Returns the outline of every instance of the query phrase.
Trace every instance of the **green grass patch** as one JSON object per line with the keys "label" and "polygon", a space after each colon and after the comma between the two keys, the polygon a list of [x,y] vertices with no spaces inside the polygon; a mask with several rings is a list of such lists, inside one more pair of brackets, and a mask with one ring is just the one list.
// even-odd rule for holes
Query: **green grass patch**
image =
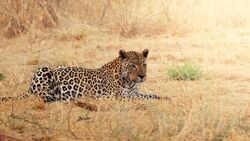
{"label": "green grass patch", "polygon": [[4,80],[5,76],[1,73],[0,74],[0,81]]}
{"label": "green grass patch", "polygon": [[203,73],[200,67],[190,62],[186,62],[186,63],[179,65],[173,65],[169,67],[168,66],[167,73],[168,77],[175,80],[199,80],[203,75]]}

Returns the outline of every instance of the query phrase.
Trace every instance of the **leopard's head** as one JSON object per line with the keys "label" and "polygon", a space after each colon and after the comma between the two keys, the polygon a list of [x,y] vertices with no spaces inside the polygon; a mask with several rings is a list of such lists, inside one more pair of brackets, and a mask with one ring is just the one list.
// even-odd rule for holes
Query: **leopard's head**
{"label": "leopard's head", "polygon": [[146,79],[147,66],[146,59],[148,57],[148,53],[149,53],[148,49],[145,49],[143,52],[139,53],[134,51],[130,51],[126,52],[125,50],[120,50],[119,53],[119,57],[121,61],[121,71],[122,77],[129,80],[134,82],[135,83],[140,83],[145,81]]}

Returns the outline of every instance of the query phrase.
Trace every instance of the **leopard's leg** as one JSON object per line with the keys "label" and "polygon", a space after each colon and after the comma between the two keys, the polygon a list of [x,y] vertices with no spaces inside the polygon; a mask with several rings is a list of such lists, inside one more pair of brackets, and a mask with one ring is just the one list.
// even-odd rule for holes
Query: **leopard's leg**
{"label": "leopard's leg", "polygon": [[58,90],[54,88],[56,88],[56,82],[51,68],[47,67],[42,67],[37,70],[37,71],[34,75],[32,81],[29,91],[30,94],[33,95],[41,97],[44,102],[52,102],[57,100],[61,98],[56,96],[55,92],[56,93],[61,92],[59,91],[55,91]]}
{"label": "leopard's leg", "polygon": [[146,100],[151,100],[149,99],[154,100],[172,100],[167,96],[159,96],[155,94],[149,93],[145,93],[141,92],[137,89],[135,89],[129,92],[129,98],[133,99]]}
{"label": "leopard's leg", "polygon": [[29,93],[26,93],[16,96],[2,97],[0,97],[0,101],[10,101],[21,100],[26,98],[30,96],[30,94]]}

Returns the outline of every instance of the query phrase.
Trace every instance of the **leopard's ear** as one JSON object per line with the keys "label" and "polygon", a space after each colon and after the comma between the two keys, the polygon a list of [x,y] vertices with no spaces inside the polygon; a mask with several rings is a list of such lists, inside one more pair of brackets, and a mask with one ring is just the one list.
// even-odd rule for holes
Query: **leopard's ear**
{"label": "leopard's ear", "polygon": [[122,50],[119,51],[119,57],[122,59],[126,59],[127,57],[127,52],[126,51],[122,49]]}
{"label": "leopard's ear", "polygon": [[145,49],[142,53],[142,54],[146,59],[148,56],[149,50],[147,49]]}

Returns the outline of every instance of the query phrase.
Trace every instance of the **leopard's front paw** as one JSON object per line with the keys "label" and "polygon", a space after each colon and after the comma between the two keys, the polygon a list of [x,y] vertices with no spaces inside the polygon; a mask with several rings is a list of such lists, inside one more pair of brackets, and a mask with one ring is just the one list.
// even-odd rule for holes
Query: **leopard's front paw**
{"label": "leopard's front paw", "polygon": [[162,100],[171,101],[173,99],[169,98],[171,97],[165,96],[161,98]]}

